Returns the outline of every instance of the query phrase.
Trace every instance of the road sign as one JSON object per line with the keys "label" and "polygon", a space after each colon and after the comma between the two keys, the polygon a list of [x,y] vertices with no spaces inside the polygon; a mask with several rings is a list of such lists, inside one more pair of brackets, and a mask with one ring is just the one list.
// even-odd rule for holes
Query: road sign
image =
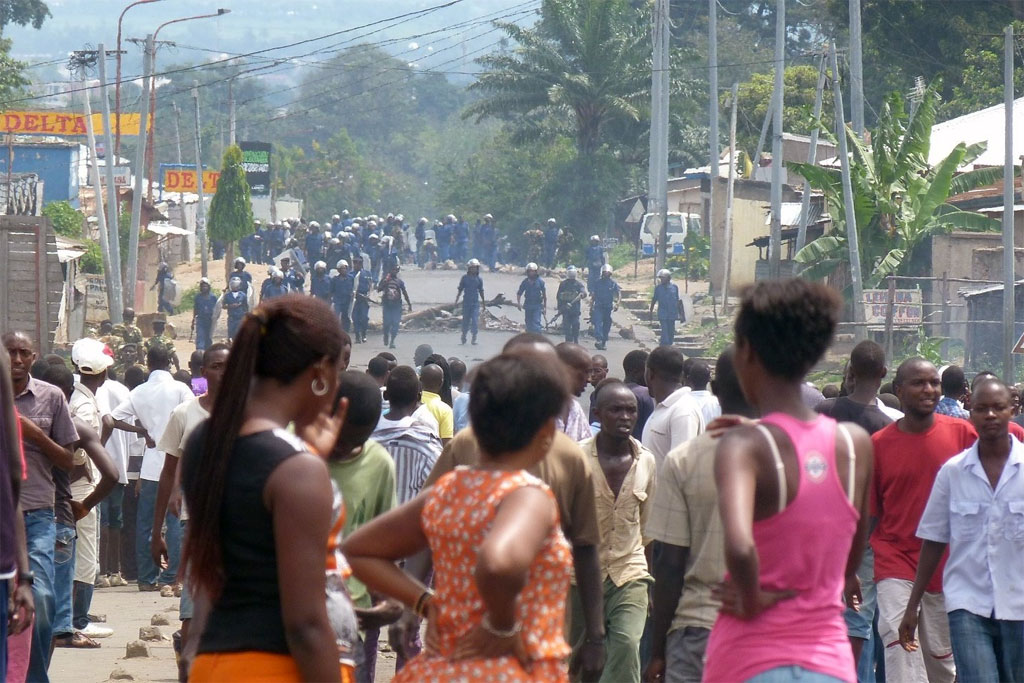
{"label": "road sign", "polygon": [[1012,353],[1019,354],[1024,354],[1024,335],[1023,333],[1019,339],[1016,342],[1012,350]]}

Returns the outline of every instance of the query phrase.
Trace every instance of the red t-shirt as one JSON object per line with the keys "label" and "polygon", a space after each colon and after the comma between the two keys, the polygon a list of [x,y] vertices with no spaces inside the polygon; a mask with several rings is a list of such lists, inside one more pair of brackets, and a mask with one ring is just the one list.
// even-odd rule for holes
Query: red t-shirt
{"label": "red t-shirt", "polygon": [[[915,534],[938,471],[947,460],[970,447],[978,438],[972,423],[962,419],[936,414],[932,428],[923,433],[913,434],[900,431],[898,421],[873,434],[874,467],[871,491],[871,514],[879,519],[870,540],[875,556],[874,573],[875,581],[892,578],[914,581],[922,542]],[[930,592],[941,592],[942,576],[946,555],[926,588]]]}
{"label": "red t-shirt", "polygon": [[1024,442],[1024,427],[1012,421],[1008,425],[1008,432],[1015,437],[1020,441]]}

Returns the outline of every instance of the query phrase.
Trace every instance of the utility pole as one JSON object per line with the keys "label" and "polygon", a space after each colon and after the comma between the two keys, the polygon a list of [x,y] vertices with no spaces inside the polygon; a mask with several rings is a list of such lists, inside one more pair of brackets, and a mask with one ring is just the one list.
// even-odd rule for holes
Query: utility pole
{"label": "utility pole", "polygon": [[1015,271],[1014,204],[1015,193],[1014,182],[1013,127],[1014,103],[1014,33],[1012,23],[1004,29],[1004,108],[1005,116],[1003,214],[1002,224],[1003,250],[1003,274],[1004,278],[1003,303],[1004,349],[1003,377],[1009,382],[1015,381],[1013,348],[1016,340],[1015,299]]}
{"label": "utility pole", "polygon": [[201,151],[200,118],[200,112],[198,86],[198,81],[194,80],[191,92],[194,103],[195,119],[195,145],[198,201],[197,212],[197,233],[200,241],[201,257],[201,269],[202,277],[208,277],[208,249],[205,216],[203,181],[203,173]]}
{"label": "utility pole", "polygon": [[[183,165],[182,158],[181,139],[180,132],[180,110],[176,102],[172,102],[172,105],[175,117],[175,132],[177,156],[177,164],[180,168]],[[179,207],[182,213],[182,221],[184,225],[184,192],[179,192]]]}
{"label": "utility pole", "polygon": [[[823,53],[819,60],[819,67],[813,116],[817,123],[811,132],[807,163],[815,164],[820,125],[820,119],[823,102],[823,93],[825,82],[825,56]],[[799,221],[796,247],[797,253],[805,246],[807,235],[807,226],[809,218],[809,209],[811,190],[809,181],[805,178],[803,187],[801,211]]]}
{"label": "utility pole", "polygon": [[138,272],[138,246],[141,228],[143,187],[145,168],[147,141],[148,107],[149,93],[151,86],[152,55],[154,42],[153,35],[149,34],[146,39],[143,58],[143,90],[140,102],[140,127],[134,174],[131,226],[129,237],[126,305],[135,308],[135,295]]}
{"label": "utility pole", "polygon": [[709,192],[708,224],[705,228],[705,234],[710,235],[715,226],[714,222],[716,186],[719,173],[719,122],[717,33],[717,0],[708,0],[709,6],[708,28],[709,50],[709,172],[710,179]]}
{"label": "utility pole", "polygon": [[236,145],[236,117],[235,102],[233,88],[234,78],[232,77],[228,82],[228,100],[229,122],[229,145]]}
{"label": "utility pole", "polygon": [[733,213],[734,191],[736,171],[736,143],[738,92],[739,83],[734,83],[732,87],[732,96],[730,122],[730,144],[725,226],[725,261],[722,296],[722,306],[723,314],[727,315],[732,252],[733,226]]}
{"label": "utility pole", "polygon": [[851,88],[851,112],[853,128],[859,139],[863,140],[865,129],[864,106],[864,94],[862,48],[862,33],[861,0],[849,0],[849,21]]}
{"label": "utility pole", "polygon": [[655,0],[653,23],[652,95],[648,192],[648,212],[659,216],[658,246],[656,252],[656,270],[663,268],[666,260],[667,250],[667,198],[669,111],[669,0]]}
{"label": "utility pole", "polygon": [[83,107],[86,127],[88,151],[91,163],[88,164],[89,177],[94,189],[95,199],[95,212],[97,220],[101,253],[104,267],[104,279],[106,288],[108,313],[112,316],[115,305],[114,300],[115,280],[118,276],[113,269],[110,254],[111,250],[103,203],[103,193],[101,185],[93,125],[90,99],[91,91],[87,86],[86,63],[91,60],[92,53],[77,52],[72,59],[77,61],[77,66],[81,71],[83,90]]}
{"label": "utility pole", "polygon": [[855,338],[859,340],[864,339],[866,331],[861,324],[864,320],[864,304],[863,285],[859,252],[859,240],[854,208],[850,164],[848,152],[846,125],[843,116],[844,109],[835,43],[833,41],[830,45],[830,58],[832,70],[832,81],[836,122],[842,173],[842,186],[844,199],[845,219],[850,265],[850,274],[853,293],[853,315],[855,324]]}
{"label": "utility pole", "polygon": [[759,167],[760,162],[766,141],[769,128],[772,122],[774,112],[772,104],[769,104],[763,122],[758,141],[753,163],[755,169]]}
{"label": "utility pole", "polygon": [[110,320],[117,325],[122,322],[123,299],[120,251],[119,216],[119,207],[118,189],[114,181],[114,167],[118,158],[114,151],[112,127],[120,127],[120,120],[112,121],[108,96],[108,86],[106,78],[106,52],[103,44],[98,44],[98,74],[100,82],[101,106],[104,123],[104,142],[106,153],[105,173],[108,193],[107,210],[108,243],[111,247],[110,252],[110,267],[113,272],[113,291],[110,300]]}
{"label": "utility pole", "polygon": [[776,6],[775,65],[775,73],[773,99],[773,123],[771,185],[771,217],[769,259],[769,268],[770,278],[776,279],[781,277],[781,218],[783,155],[783,134],[784,78],[786,33],[785,0],[777,0]]}

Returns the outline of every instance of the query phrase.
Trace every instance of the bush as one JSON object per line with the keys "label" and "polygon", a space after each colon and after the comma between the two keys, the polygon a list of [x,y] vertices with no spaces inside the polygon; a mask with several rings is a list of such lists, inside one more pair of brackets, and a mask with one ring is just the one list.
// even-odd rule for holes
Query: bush
{"label": "bush", "polygon": [[194,301],[196,296],[199,292],[199,285],[197,284],[184,292],[181,298],[180,303],[177,308],[178,311],[191,311],[194,306]]}
{"label": "bush", "polygon": [[85,223],[85,215],[80,211],[73,208],[68,201],[55,201],[45,205],[42,210],[42,215],[50,220],[57,234],[67,237],[79,239],[83,238],[83,227]]}
{"label": "bush", "polygon": [[81,272],[89,274],[102,274],[104,271],[104,267],[100,245],[95,240],[86,240],[86,252],[82,257],[80,261],[80,268]]}

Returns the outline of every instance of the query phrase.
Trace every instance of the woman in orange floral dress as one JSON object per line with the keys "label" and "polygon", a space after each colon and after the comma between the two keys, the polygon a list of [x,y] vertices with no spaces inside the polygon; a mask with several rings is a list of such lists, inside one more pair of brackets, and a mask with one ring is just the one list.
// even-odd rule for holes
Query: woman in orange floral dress
{"label": "woman in orange floral dress", "polygon": [[[565,604],[571,565],[570,547],[561,532],[555,500],[548,486],[525,471],[545,456],[555,432],[555,422],[568,396],[563,368],[552,358],[532,353],[505,354],[480,365],[470,391],[470,415],[481,451],[479,466],[455,469],[407,504],[366,524],[343,543],[343,551],[357,577],[372,590],[400,600],[429,621],[427,649],[401,671],[394,681],[566,681],[569,649],[564,639]],[[434,559],[436,595],[393,563],[429,547]]]}

